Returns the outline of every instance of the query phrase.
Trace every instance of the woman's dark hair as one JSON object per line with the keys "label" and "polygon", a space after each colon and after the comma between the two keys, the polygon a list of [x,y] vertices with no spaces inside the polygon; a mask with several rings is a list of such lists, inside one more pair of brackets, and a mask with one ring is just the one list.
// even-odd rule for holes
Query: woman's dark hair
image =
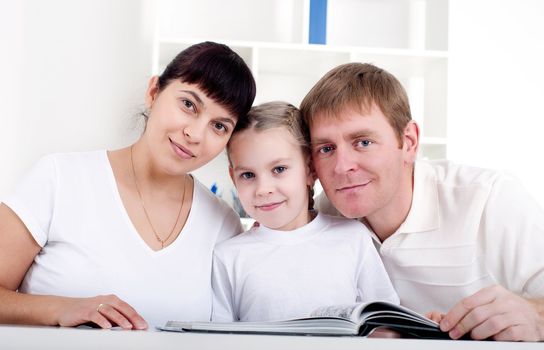
{"label": "woman's dark hair", "polygon": [[241,57],[226,45],[207,41],[193,45],[182,51],[170,62],[158,80],[158,92],[162,91],[171,81],[176,80],[191,84],[195,84],[205,92],[207,96],[225,108],[240,120],[245,117],[252,105],[256,94],[256,85],[251,71]]}

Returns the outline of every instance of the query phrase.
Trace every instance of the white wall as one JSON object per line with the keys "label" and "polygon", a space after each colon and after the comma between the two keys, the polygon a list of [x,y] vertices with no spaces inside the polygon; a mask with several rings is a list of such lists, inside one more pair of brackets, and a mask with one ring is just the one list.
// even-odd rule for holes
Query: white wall
{"label": "white wall", "polygon": [[22,56],[22,3],[15,1],[7,1],[2,0],[0,3],[1,8],[0,13],[0,42],[2,46],[2,54],[0,54],[0,76],[3,80],[0,84],[0,196],[10,186],[14,179],[17,166],[16,163],[17,156],[14,149],[16,143],[18,131],[18,125],[17,121],[20,114],[21,104],[21,95],[20,91],[21,85],[20,57]]}
{"label": "white wall", "polygon": [[[128,144],[138,134],[133,129],[151,67],[152,39],[155,15],[155,0],[24,0],[18,1],[0,0],[0,42],[2,46],[0,63],[0,197],[13,187],[16,180],[41,155],[53,152],[114,148]],[[449,0],[449,15],[448,148],[448,158],[464,163],[512,171],[544,206],[544,167],[539,163],[544,115],[541,105],[544,93],[544,0]],[[199,22],[194,15],[198,2],[184,2],[191,5],[188,11],[180,11],[180,20],[190,11],[190,18],[174,28],[173,23],[161,23],[165,33],[178,27],[192,37],[214,23]],[[298,41],[292,28],[277,35],[287,41]],[[301,11],[292,0],[285,2],[290,17]],[[234,11],[238,0],[228,6],[218,0],[213,5],[222,10]],[[213,175],[210,180],[218,178],[223,188],[229,181],[225,173]],[[259,25],[244,39],[265,40],[257,37]],[[354,0],[335,0],[340,4],[352,4]],[[419,4],[421,0],[412,0],[409,4]],[[408,36],[402,39],[411,47]],[[380,30],[385,31],[388,26],[381,25]],[[258,18],[264,25],[267,18]]]}
{"label": "white wall", "polygon": [[450,2],[449,73],[448,154],[449,159],[479,166],[507,170],[516,175],[544,207],[544,167],[542,163],[544,146],[544,0],[477,0],[454,0]]}
{"label": "white wall", "polygon": [[48,153],[120,147],[129,143],[139,133],[132,127],[137,125],[137,112],[143,105],[143,94],[151,71],[152,43],[154,31],[154,0],[46,0],[30,0],[18,1],[0,0],[0,40],[2,47],[0,98],[0,197],[12,188],[17,179],[41,156]]}

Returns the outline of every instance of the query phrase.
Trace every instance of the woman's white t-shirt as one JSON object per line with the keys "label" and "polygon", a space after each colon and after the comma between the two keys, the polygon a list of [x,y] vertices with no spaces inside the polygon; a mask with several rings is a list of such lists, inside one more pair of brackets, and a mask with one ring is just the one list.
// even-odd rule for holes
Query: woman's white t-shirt
{"label": "woman's white t-shirt", "polygon": [[192,207],[184,227],[175,242],[159,251],[153,251],[142,239],[134,227],[123,205],[106,151],[49,155],[41,159],[4,202],[18,215],[42,249],[35,258],[18,291],[25,293],[77,297],[89,297],[106,294],[114,294],[134,307],[147,321],[150,327],[164,324],[167,320],[206,321],[210,319],[212,303],[211,277],[212,255],[215,244],[233,236],[242,231],[239,218],[236,213],[195,179]]}

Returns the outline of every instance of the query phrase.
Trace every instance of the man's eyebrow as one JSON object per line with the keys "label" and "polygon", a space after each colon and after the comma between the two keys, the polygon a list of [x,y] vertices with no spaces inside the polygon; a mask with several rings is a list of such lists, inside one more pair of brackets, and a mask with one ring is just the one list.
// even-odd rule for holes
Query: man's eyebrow
{"label": "man's eyebrow", "polygon": [[363,137],[371,137],[375,135],[375,132],[371,130],[367,129],[363,129],[361,130],[357,130],[352,132],[347,135],[348,139],[353,140],[353,139],[357,139]]}
{"label": "man's eyebrow", "polygon": [[331,143],[331,141],[327,138],[317,138],[312,140],[310,146],[323,145],[321,144]]}
{"label": "man's eyebrow", "polygon": [[[356,130],[345,135],[344,135],[342,139],[347,140],[354,140],[359,138],[368,137],[372,137],[376,134],[372,130],[366,129],[362,129],[360,130]],[[317,138],[316,138],[311,141],[311,145],[312,147],[329,143],[333,143],[330,138],[324,137],[319,137]]]}

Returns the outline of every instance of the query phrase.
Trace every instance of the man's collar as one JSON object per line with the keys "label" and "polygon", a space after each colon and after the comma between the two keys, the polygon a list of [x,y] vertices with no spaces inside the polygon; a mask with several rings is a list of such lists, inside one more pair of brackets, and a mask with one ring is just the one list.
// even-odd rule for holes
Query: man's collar
{"label": "man's collar", "polygon": [[436,174],[431,164],[424,162],[416,162],[414,166],[414,186],[411,207],[407,217],[396,233],[409,233],[422,232],[434,230],[439,228],[440,219],[439,215],[439,204]]}

